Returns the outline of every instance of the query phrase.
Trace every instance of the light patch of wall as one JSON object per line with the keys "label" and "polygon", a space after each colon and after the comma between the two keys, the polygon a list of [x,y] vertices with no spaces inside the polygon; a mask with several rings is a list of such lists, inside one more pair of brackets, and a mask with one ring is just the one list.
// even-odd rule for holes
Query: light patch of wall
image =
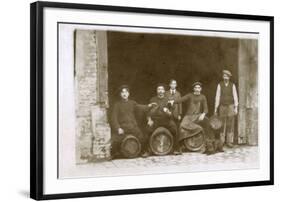
{"label": "light patch of wall", "polygon": [[102,75],[100,75],[100,64],[105,64],[100,61],[101,59],[99,51],[106,51],[106,49],[98,48],[98,44],[102,44],[103,41],[98,42],[97,31],[89,30],[75,30],[75,84],[76,112],[77,156],[77,162],[89,161],[110,158],[110,129],[107,120],[106,109],[106,105],[102,104],[100,97],[101,91],[106,92],[103,86],[101,88],[100,83]]}
{"label": "light patch of wall", "polygon": [[238,143],[242,144],[245,143],[251,145],[258,145],[258,103],[258,60],[258,41],[253,39],[240,39],[239,42],[239,47],[238,54],[239,52],[238,61],[239,83],[239,104],[238,127]]}

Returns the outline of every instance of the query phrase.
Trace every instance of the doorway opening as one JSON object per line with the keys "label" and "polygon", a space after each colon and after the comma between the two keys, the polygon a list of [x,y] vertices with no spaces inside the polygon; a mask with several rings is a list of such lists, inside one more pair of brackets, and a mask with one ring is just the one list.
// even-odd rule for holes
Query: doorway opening
{"label": "doorway opening", "polygon": [[[168,85],[170,79],[177,79],[178,89],[182,96],[192,91],[192,83],[199,81],[203,83],[203,89],[202,93],[206,95],[208,101],[209,113],[210,117],[213,113],[216,88],[218,83],[221,79],[221,73],[223,69],[228,69],[233,73],[232,81],[238,85],[237,79],[238,75],[238,43],[239,39],[212,37],[197,36],[162,34],[141,33],[119,32],[113,32],[109,31],[107,34],[108,46],[108,83],[109,101],[110,107],[119,97],[117,93],[118,87],[123,84],[129,85],[131,98],[141,104],[147,104],[151,97],[155,96],[157,83],[164,83]],[[183,114],[185,111],[185,105],[183,105]]]}

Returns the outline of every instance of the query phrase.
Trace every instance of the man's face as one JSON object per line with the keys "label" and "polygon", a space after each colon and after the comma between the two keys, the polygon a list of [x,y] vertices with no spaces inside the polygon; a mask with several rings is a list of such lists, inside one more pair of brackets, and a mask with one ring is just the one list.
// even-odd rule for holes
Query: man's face
{"label": "man's face", "polygon": [[129,92],[128,89],[124,88],[122,89],[120,94],[122,99],[127,100],[129,96]]}
{"label": "man's face", "polygon": [[157,93],[158,97],[164,97],[165,91],[165,90],[164,86],[158,86],[157,89]]}
{"label": "man's face", "polygon": [[176,89],[177,85],[177,82],[174,80],[173,79],[170,83],[170,87],[172,90]]}
{"label": "man's face", "polygon": [[223,74],[223,80],[225,81],[229,81],[230,79],[229,75],[225,74]]}
{"label": "man's face", "polygon": [[202,89],[203,88],[199,85],[195,85],[194,88],[194,93],[196,94],[200,94]]}

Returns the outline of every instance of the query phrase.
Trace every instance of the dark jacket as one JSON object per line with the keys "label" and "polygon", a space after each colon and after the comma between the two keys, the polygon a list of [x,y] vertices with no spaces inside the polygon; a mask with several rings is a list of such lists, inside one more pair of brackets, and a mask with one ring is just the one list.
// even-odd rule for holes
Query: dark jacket
{"label": "dark jacket", "polygon": [[165,95],[163,98],[160,98],[157,96],[150,98],[150,103],[157,103],[157,106],[152,108],[148,114],[153,120],[161,120],[169,118],[169,119],[172,117],[168,115],[168,114],[164,112],[164,109],[165,107],[168,108],[168,99]]}
{"label": "dark jacket", "polygon": [[186,116],[187,115],[194,115],[198,114],[203,113],[207,114],[208,112],[207,100],[205,96],[206,95],[200,94],[201,95],[196,95],[192,93],[190,93],[184,96],[179,99],[176,99],[174,103],[177,104],[177,103],[186,102],[187,106]]}
{"label": "dark jacket", "polygon": [[[172,113],[174,118],[177,119],[179,115],[182,115],[182,104],[180,103],[176,104],[175,104],[173,108]],[[173,100],[181,98],[181,95],[179,91],[178,93],[177,89],[173,95],[171,91],[172,90],[167,90],[169,91],[166,91],[165,95],[169,100]]]}
{"label": "dark jacket", "polygon": [[124,130],[133,128],[138,126],[136,118],[136,112],[137,108],[141,108],[142,109],[147,110],[148,107],[145,105],[140,105],[136,102],[132,100],[130,100],[126,101],[121,99],[121,100],[116,102],[113,108],[111,120],[112,127],[115,133],[118,129],[119,128],[125,129]]}

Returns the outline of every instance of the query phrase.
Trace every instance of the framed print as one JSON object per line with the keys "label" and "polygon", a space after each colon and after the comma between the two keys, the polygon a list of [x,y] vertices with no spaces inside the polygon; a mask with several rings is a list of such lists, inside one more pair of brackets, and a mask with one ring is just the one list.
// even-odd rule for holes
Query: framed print
{"label": "framed print", "polygon": [[266,16],[140,8],[65,3],[45,2],[36,2],[31,4],[31,172],[30,186],[32,198],[36,200],[127,194],[191,190],[266,185],[272,185],[274,164],[273,159],[273,73],[274,17]]}

